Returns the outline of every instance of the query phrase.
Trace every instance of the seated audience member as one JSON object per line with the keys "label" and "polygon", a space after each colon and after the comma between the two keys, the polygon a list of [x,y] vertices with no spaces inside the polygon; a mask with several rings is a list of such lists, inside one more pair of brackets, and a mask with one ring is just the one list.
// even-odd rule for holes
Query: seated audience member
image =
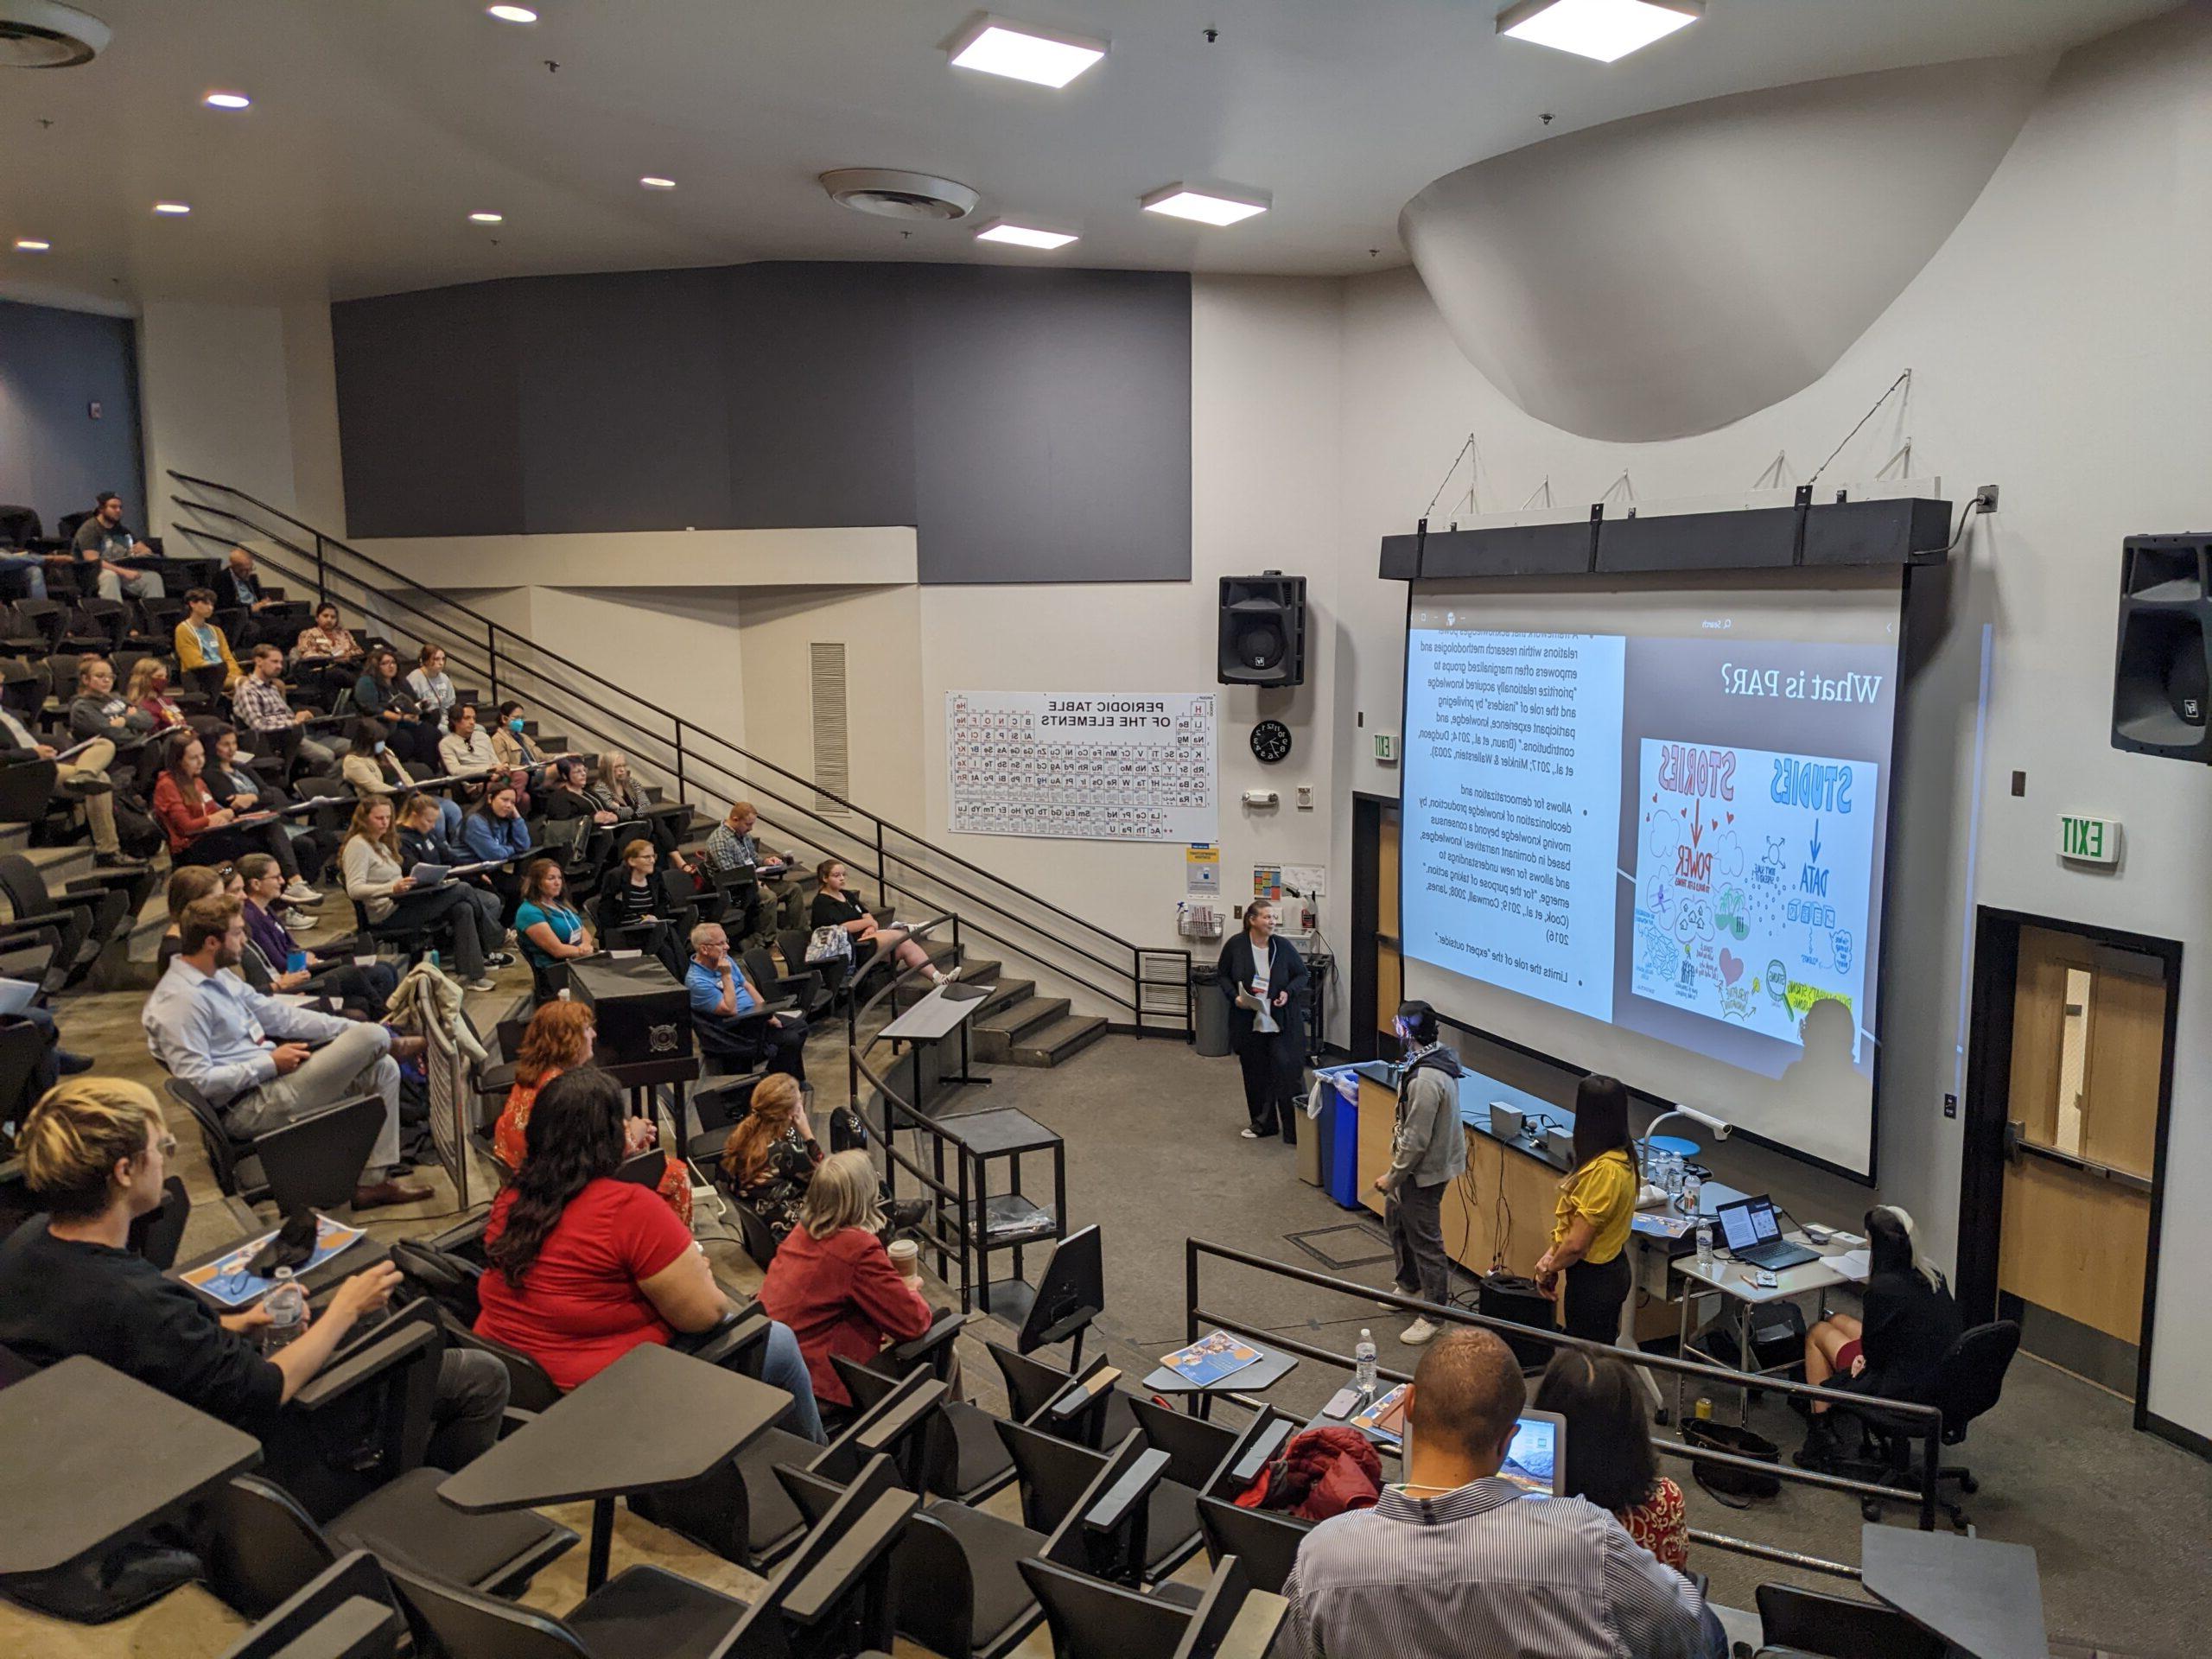
{"label": "seated audience member", "polygon": [[162,732],[187,724],[182,707],[168,696],[169,680],[167,664],[159,658],[149,657],[139,659],[132,667],[124,696],[131,709],[153,721],[152,731]]}
{"label": "seated audience member", "polygon": [[[515,1080],[493,1130],[494,1154],[509,1170],[518,1169],[526,1155],[526,1130],[537,1095],[553,1078],[590,1062],[596,1033],[590,1008],[577,1001],[552,1000],[538,1007],[523,1036],[516,1060]],[[688,1229],[692,1217],[689,1166],[677,1156],[667,1155],[657,1191]],[[625,1158],[635,1156],[656,1144],[658,1126],[652,1117],[632,1116],[624,1120]]]}
{"label": "seated audience member", "polygon": [[[250,653],[251,669],[232,688],[233,707],[238,721],[256,735],[257,749],[264,746],[273,753],[279,734],[294,727],[302,727],[314,716],[310,709],[294,710],[289,703],[282,681],[284,664],[283,652],[272,643],[256,645]],[[326,773],[337,759],[329,747],[302,734],[296,753],[308,771]]]}
{"label": "seated audience member", "polygon": [[1479,1659],[1490,1656],[1590,1654],[1692,1659],[1707,1652],[1700,1592],[1689,1580],[1653,1560],[1609,1512],[1579,1498],[1527,1502],[1522,1488],[1498,1476],[1527,1395],[1517,1362],[1501,1339],[1486,1331],[1458,1329],[1441,1334],[1423,1351],[1408,1394],[1404,1476],[1371,1507],[1324,1520],[1302,1540],[1283,1592],[1289,1606],[1275,1650],[1292,1659]]}
{"label": "seated audience member", "polygon": [[116,690],[114,664],[103,656],[86,655],[78,659],[76,695],[69,708],[69,734],[74,742],[105,738],[118,752],[135,749],[160,728],[161,722],[134,707]]}
{"label": "seated audience member", "polygon": [[612,827],[620,820],[620,815],[610,807],[603,805],[587,786],[585,764],[579,759],[569,757],[555,759],[550,764],[548,786],[543,805],[544,815],[551,820],[585,819],[601,828]]}
{"label": "seated audience member", "polygon": [[463,816],[461,838],[475,862],[514,860],[529,853],[533,846],[529,827],[521,812],[517,793],[511,783],[502,777],[488,786],[480,804]]}
{"label": "seated audience member", "polygon": [[619,823],[638,823],[677,868],[690,875],[696,868],[677,849],[677,830],[670,815],[656,810],[640,785],[632,779],[626,755],[612,750],[599,756],[597,774],[588,792],[599,809],[613,812]]}
{"label": "seated audience member", "polygon": [[251,552],[234,546],[216,581],[219,606],[245,611],[247,617],[239,643],[245,645],[274,645],[282,649],[283,637],[289,630],[284,614],[288,601],[269,595],[262,585]]}
{"label": "seated audience member", "polygon": [[466,886],[450,881],[434,887],[418,888],[403,865],[393,823],[393,806],[389,796],[365,797],[356,807],[340,856],[346,893],[360,906],[372,936],[380,937],[425,928],[443,929],[451,944],[458,975],[472,991],[493,988],[486,974],[488,958],[503,938],[495,917],[487,921]]}
{"label": "seated audience member", "polygon": [[[1963,1331],[1962,1318],[1942,1275],[1922,1261],[1910,1214],[1897,1205],[1878,1205],[1866,1212],[1865,1224],[1871,1267],[1863,1294],[1863,1321],[1833,1313],[1815,1325],[1805,1336],[1805,1380],[1813,1384],[1875,1396],[1931,1404],[1942,1361]],[[1820,1470],[1834,1460],[1838,1450],[1827,1402],[1809,1402],[1812,1421],[1803,1446],[1793,1459],[1801,1467]]]}
{"label": "seated audience member", "polygon": [[777,1073],[762,1079],[751,1093],[748,1115],[729,1133],[719,1166],[732,1192],[757,1213],[779,1244],[798,1224],[801,1203],[824,1155],[805,1113],[799,1083],[787,1074]]}
{"label": "seated audience member", "polygon": [[548,970],[557,963],[592,955],[597,948],[590,930],[578,912],[563,901],[565,880],[560,865],[548,857],[533,860],[522,873],[514,927],[525,958],[536,971]]}
{"label": "seated audience member", "polygon": [[[365,717],[354,726],[346,755],[340,766],[340,776],[359,796],[383,795],[400,797],[414,791],[414,776],[391,745],[392,728],[376,717]],[[442,835],[458,843],[464,810],[458,803],[444,797],[429,797],[437,801]]]}
{"label": "seated audience member", "polygon": [[767,1269],[760,1296],[764,1312],[792,1329],[807,1363],[817,1402],[849,1408],[853,1402],[832,1361],[838,1354],[862,1363],[873,1362],[886,1344],[912,1340],[929,1329],[934,1316],[918,1287],[893,1265],[881,1236],[885,1224],[875,1169],[865,1150],[835,1154],[817,1166],[799,1208],[798,1224],[785,1236]]}
{"label": "seated audience member", "polygon": [[292,649],[291,660],[303,683],[317,683],[328,694],[353,685],[360,674],[364,652],[361,645],[341,623],[338,607],[326,601],[316,607],[312,626],[299,633]]}
{"label": "seated audience member", "polygon": [[511,699],[498,705],[498,717],[489,736],[497,762],[516,772],[518,788],[543,789],[543,770],[550,760],[528,732],[522,703]]}
{"label": "seated audience member", "polygon": [[47,556],[23,550],[13,544],[12,537],[0,534],[0,592],[8,598],[44,601],[48,597],[46,573]]}
{"label": "seated audience member", "polygon": [[[169,963],[181,948],[181,917],[187,906],[200,899],[222,893],[237,874],[233,868],[199,865],[174,867],[164,893],[168,924],[157,944],[157,976],[165,976]],[[242,881],[238,893],[243,898]]]}
{"label": "seated audience member", "polygon": [[435,645],[424,645],[418,652],[417,665],[406,675],[404,684],[427,721],[434,727],[443,728],[456,701],[456,692],[446,671],[446,652]]}
{"label": "seated audience member", "polygon": [[106,600],[163,598],[168,593],[162,577],[156,573],[134,569],[115,562],[130,557],[155,557],[152,547],[137,537],[123,523],[123,505],[118,495],[104,492],[97,498],[95,512],[79,524],[71,551],[80,565],[97,570],[97,595]]}
{"label": "seated audience member", "polygon": [[727,934],[721,923],[700,922],[690,932],[693,956],[683,974],[695,1028],[715,1052],[726,1054],[747,1066],[758,1065],[804,1081],[804,1048],[809,1028],[804,1018],[789,1011],[741,1023],[741,1018],[762,1006],[764,999],[730,952]]}
{"label": "seated audience member", "polygon": [[96,854],[95,864],[111,866],[124,863],[117,834],[112,785],[106,770],[115,759],[115,745],[105,738],[96,739],[67,760],[59,759],[59,750],[41,740],[12,710],[0,703],[0,764],[16,765],[41,760],[54,762],[56,784],[61,793],[81,806]]}
{"label": "seated audience member", "polygon": [[[577,1387],[634,1348],[710,1332],[735,1313],[688,1229],[652,1190],[615,1177],[627,1150],[623,1092],[606,1073],[587,1066],[563,1072],[541,1086],[524,1130],[524,1156],[493,1202],[483,1234],[489,1266],[479,1283],[478,1332],[528,1354],[564,1390]],[[823,1438],[805,1364],[791,1332],[779,1325],[771,1328],[761,1380],[793,1394],[783,1425],[817,1443]]]}
{"label": "seated audience member", "polygon": [[852,937],[856,971],[869,964],[871,949],[893,956],[901,969],[918,968],[932,984],[942,983],[947,977],[931,963],[925,951],[900,927],[881,927],[851,889],[846,865],[832,858],[817,866],[818,889],[810,905],[810,927],[839,926]]}
{"label": "seated audience member", "polygon": [[627,842],[620,850],[620,862],[604,885],[597,900],[597,918],[601,938],[612,940],[618,929],[633,930],[614,943],[644,950],[663,963],[673,978],[683,977],[685,959],[677,941],[676,925],[665,914],[671,907],[655,873],[658,859],[652,842],[640,838]]}
{"label": "seated audience member", "polygon": [[[448,837],[442,813],[451,803],[428,795],[413,794],[399,801],[396,817],[402,861],[408,871],[425,863],[455,869],[476,861],[465,846],[456,846]],[[479,872],[454,878],[482,914],[486,930],[504,939],[503,900],[486,873]],[[512,960],[503,951],[492,951],[486,959],[490,967],[504,967]]]}
{"label": "seated audience member", "polygon": [[172,1074],[199,1090],[233,1135],[246,1139],[353,1096],[373,1092],[385,1103],[385,1121],[352,1202],[356,1210],[421,1201],[432,1189],[400,1181],[391,1173],[399,1160],[399,1074],[397,1059],[422,1052],[423,1039],[398,1036],[379,1024],[355,1022],[289,1006],[257,993],[236,975],[248,941],[243,905],[238,899],[213,894],[187,906],[180,921],[181,946],[144,1007],[141,1020],[155,1058]]}
{"label": "seated audience member", "polygon": [[[441,741],[439,749],[441,768],[444,775],[480,779],[486,779],[496,772],[518,790],[518,808],[526,816],[530,808],[527,798],[521,793],[521,785],[501,768],[489,735],[478,724],[474,705],[461,704],[452,710],[447,734]],[[480,795],[482,786],[480,781],[471,791]]]}
{"label": "seated audience member", "polygon": [[[719,874],[749,870],[761,880],[785,874],[798,864],[797,853],[763,854],[754,833],[758,813],[752,803],[741,800],[733,804],[721,823],[709,834],[702,855],[709,870]],[[740,920],[740,939],[763,938],[775,906],[770,897],[756,884],[746,903],[746,913]]]}
{"label": "seated audience member", "polygon": [[210,590],[194,588],[185,594],[187,614],[175,627],[174,649],[183,680],[195,690],[211,696],[226,691],[243,674],[225,631],[213,620],[216,598]]}
{"label": "seated audience member", "polygon": [[241,822],[241,812],[218,801],[206,776],[206,747],[200,736],[188,728],[168,737],[164,766],[156,784],[151,802],[153,814],[168,837],[172,862],[221,864],[254,849],[267,852],[293,876],[283,895],[288,903],[303,906],[320,904],[323,895],[297,878],[297,864],[282,823],[270,817]]}
{"label": "seated audience member", "polygon": [[1382,1486],[1380,1458],[1372,1441],[1350,1425],[1323,1424],[1294,1434],[1277,1459],[1264,1467],[1249,1487],[1234,1499],[1238,1507],[1286,1514],[1315,1522],[1351,1510],[1370,1508],[1378,1501]]}
{"label": "seated audience member", "polygon": [[[271,782],[242,762],[237,731],[226,726],[201,739],[209,750],[203,779],[219,804],[238,811],[284,809],[296,804],[283,785]],[[316,829],[305,817],[280,819],[295,858],[286,871],[311,884],[319,880],[340,837]]]}
{"label": "seated audience member", "polygon": [[436,724],[424,718],[416,699],[399,674],[397,654],[388,646],[378,645],[368,652],[364,659],[364,670],[354,685],[354,702],[363,716],[373,716],[385,726],[391,747],[405,759],[429,769],[436,766]]}
{"label": "seated audience member", "polygon": [[[18,1146],[31,1196],[46,1208],[0,1243],[0,1343],[41,1367],[86,1355],[249,1433],[265,1434],[277,1409],[325,1364],[364,1313],[383,1307],[399,1279],[396,1268],[384,1262],[346,1279],[296,1338],[264,1357],[256,1337],[270,1322],[263,1306],[219,1317],[184,1285],[126,1247],[131,1222],[159,1206],[175,1144],[153,1094],[138,1083],[88,1076],[48,1092],[28,1114]],[[428,1462],[456,1470],[493,1445],[509,1395],[507,1374],[495,1357],[449,1346],[440,1361]]]}
{"label": "seated audience member", "polygon": [[[328,998],[358,1017],[381,1018],[399,981],[396,969],[383,962],[366,966],[324,957],[297,946],[272,912],[285,883],[283,871],[268,855],[255,853],[239,858],[234,872],[242,883],[249,943],[240,967],[249,984],[264,995],[304,994]],[[287,966],[295,950],[303,957],[303,966],[294,970]]]}
{"label": "seated audience member", "polygon": [[1676,1483],[1659,1473],[1650,1440],[1650,1424],[1639,1382],[1631,1369],[1620,1360],[1571,1350],[1555,1351],[1537,1387],[1534,1408],[1566,1419],[1565,1467],[1560,1490],[1567,1495],[1586,1498],[1618,1518],[1633,1540],[1668,1567],[1686,1571],[1688,1534],[1683,1495]]}

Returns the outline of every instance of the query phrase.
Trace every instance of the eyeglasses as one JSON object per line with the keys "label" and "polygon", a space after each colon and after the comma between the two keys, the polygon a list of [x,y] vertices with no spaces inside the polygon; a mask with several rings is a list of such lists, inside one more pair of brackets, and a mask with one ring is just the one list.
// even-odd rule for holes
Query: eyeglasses
{"label": "eyeglasses", "polygon": [[172,1136],[165,1135],[149,1143],[149,1151],[164,1160],[173,1157],[178,1149],[178,1141]]}

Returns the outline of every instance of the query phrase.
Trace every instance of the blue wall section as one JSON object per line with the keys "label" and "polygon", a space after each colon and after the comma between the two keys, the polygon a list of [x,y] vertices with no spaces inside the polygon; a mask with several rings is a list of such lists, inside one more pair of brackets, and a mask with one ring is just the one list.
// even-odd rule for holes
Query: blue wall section
{"label": "blue wall section", "polygon": [[343,302],[332,308],[348,523],[356,537],[915,524],[922,581],[936,583],[1188,579],[1190,566],[1190,293],[1187,276],[900,264],[768,263],[727,268],[523,279]]}
{"label": "blue wall section", "polygon": [[[31,506],[51,535],[60,515],[90,509],[97,492],[111,489],[125,497],[127,523],[143,531],[147,520],[137,405],[135,323],[131,320],[0,301],[0,504]],[[91,420],[87,405],[100,403],[103,418]]]}

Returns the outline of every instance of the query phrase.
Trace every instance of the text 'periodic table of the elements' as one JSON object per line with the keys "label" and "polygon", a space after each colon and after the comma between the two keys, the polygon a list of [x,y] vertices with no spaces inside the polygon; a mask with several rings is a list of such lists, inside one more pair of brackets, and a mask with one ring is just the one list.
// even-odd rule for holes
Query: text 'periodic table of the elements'
{"label": "text 'periodic table of the elements'", "polygon": [[945,695],[950,829],[957,833],[1208,843],[1217,838],[1216,714],[1214,694],[1061,694],[950,691]]}

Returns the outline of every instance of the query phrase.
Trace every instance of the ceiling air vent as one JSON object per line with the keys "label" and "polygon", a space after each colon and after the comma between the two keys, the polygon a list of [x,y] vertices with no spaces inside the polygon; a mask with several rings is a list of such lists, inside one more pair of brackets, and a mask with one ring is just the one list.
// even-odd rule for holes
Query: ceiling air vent
{"label": "ceiling air vent", "polygon": [[967,186],[942,178],[894,168],[843,168],[820,175],[819,182],[834,200],[856,212],[906,220],[957,220],[970,214],[979,203],[978,193]]}
{"label": "ceiling air vent", "polygon": [[31,68],[67,67],[90,62],[111,41],[111,29],[98,19],[56,0],[0,0],[0,67]]}

